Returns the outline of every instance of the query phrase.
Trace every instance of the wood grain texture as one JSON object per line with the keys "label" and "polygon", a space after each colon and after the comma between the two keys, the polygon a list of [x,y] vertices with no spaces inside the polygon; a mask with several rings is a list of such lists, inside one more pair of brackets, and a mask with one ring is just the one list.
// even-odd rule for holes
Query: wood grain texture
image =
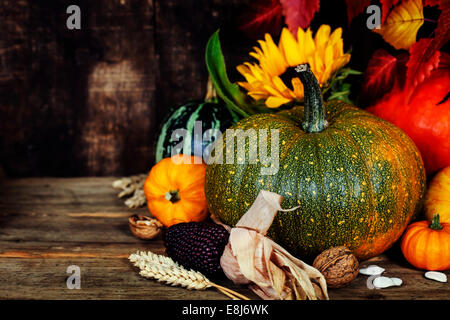
{"label": "wood grain texture", "polygon": [[[31,178],[7,180],[0,184],[0,299],[9,299],[171,299],[206,300],[228,299],[223,295],[213,289],[202,291],[190,291],[180,288],[170,287],[139,276],[137,270],[127,260],[128,255],[139,250],[149,250],[162,255],[164,251],[161,237],[150,241],[143,241],[134,237],[128,227],[128,216],[136,213],[147,214],[147,208],[129,209],[123,204],[123,200],[117,198],[117,191],[111,187],[114,177],[102,178]],[[439,299],[450,300],[450,288],[447,283],[439,283],[423,278],[423,272],[410,267],[399,253],[398,248],[395,247],[384,254],[361,263],[361,267],[376,264],[386,269],[385,276],[400,277],[404,282],[401,287],[382,289],[368,289],[367,284],[367,277],[360,275],[347,287],[329,290],[330,299]],[[69,265],[78,265],[81,270],[81,290],[69,290],[66,286],[67,275],[66,270]],[[234,285],[230,280],[222,279],[218,283],[254,299],[259,299],[248,288]]]}
{"label": "wood grain texture", "polygon": [[[123,175],[144,172],[154,163],[154,146],[159,127],[170,109],[191,99],[204,97],[207,77],[203,50],[209,37],[215,30],[229,25],[223,33],[225,41],[232,39],[235,46],[241,41],[234,21],[246,0],[191,0],[187,1],[167,0],[53,0],[5,0],[0,3],[0,117],[0,165],[8,176],[72,176]],[[66,26],[66,8],[74,3],[81,8],[81,30],[69,30]],[[225,52],[234,65],[245,57],[250,43],[238,53],[232,49]]]}
{"label": "wood grain texture", "polygon": [[[234,67],[249,59],[248,53],[257,43],[255,37],[249,36],[238,27],[248,22],[255,1],[246,0],[2,0],[0,4],[0,167],[0,174],[12,177],[41,176],[83,176],[130,175],[148,170],[154,162],[154,147],[158,130],[169,110],[189,100],[202,98],[205,93],[207,74],[204,62],[204,50],[209,36],[219,28],[222,46],[231,81],[243,80]],[[315,31],[323,22],[335,27],[343,27],[345,50],[352,48],[351,68],[363,71],[371,55],[376,49],[388,45],[376,34],[365,27],[365,16],[356,17],[357,26],[349,30],[347,24],[345,0],[321,0],[321,9],[312,21],[311,27]],[[66,25],[66,8],[74,3],[81,8],[81,30],[67,30]],[[353,77],[352,96],[356,99],[361,78]]]}

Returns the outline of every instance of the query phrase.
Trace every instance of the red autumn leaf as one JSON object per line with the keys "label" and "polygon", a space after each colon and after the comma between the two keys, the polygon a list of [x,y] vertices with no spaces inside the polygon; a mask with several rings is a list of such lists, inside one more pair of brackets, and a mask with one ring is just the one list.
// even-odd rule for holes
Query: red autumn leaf
{"label": "red autumn leaf", "polygon": [[319,11],[320,5],[319,0],[280,0],[282,7],[282,13],[285,18],[285,22],[289,29],[295,36],[297,33],[298,27],[305,29],[308,27],[316,12]]}
{"label": "red autumn leaf", "polygon": [[408,69],[407,74],[407,86],[411,86],[414,87],[420,83],[428,77],[431,71],[436,68],[439,62],[439,57],[441,53],[438,50],[446,43],[450,40],[450,0],[440,0],[440,7],[441,13],[438,20],[438,24],[434,32],[434,37],[422,39],[409,48],[410,58],[407,64]]}
{"label": "red autumn leaf", "polygon": [[363,104],[373,104],[374,101],[382,97],[383,95],[391,90],[397,78],[397,66],[398,62],[397,58],[383,49],[378,49],[372,56],[365,71],[364,78],[364,82],[361,88],[360,96]]}
{"label": "red autumn leaf", "polygon": [[380,0],[382,7],[382,23],[385,22],[387,16],[391,8],[396,5],[399,1],[400,0]]}
{"label": "red autumn leaf", "polygon": [[282,25],[282,6],[278,0],[266,0],[252,3],[251,9],[243,14],[239,20],[244,22],[240,25],[240,29],[253,38],[259,38],[266,33],[275,34],[279,33]]}
{"label": "red autumn leaf", "polygon": [[424,6],[436,6],[440,4],[440,0],[424,0]]}
{"label": "red autumn leaf", "polygon": [[[409,100],[414,92],[414,88],[425,80],[430,75],[431,71],[437,68],[440,62],[441,56],[440,48],[449,41],[450,37],[449,25],[450,23],[450,0],[440,0],[439,7],[441,13],[438,20],[438,24],[434,32],[434,37],[422,39],[418,41],[409,48],[410,57],[407,64],[406,83],[406,89],[409,90],[408,99]],[[448,55],[444,55],[442,59],[448,59]]]}
{"label": "red autumn leaf", "polygon": [[430,74],[432,70],[438,67],[440,55],[440,51],[435,51],[430,58],[426,58],[429,56],[428,53],[433,40],[426,38],[418,41],[409,48],[410,55],[409,59],[406,65],[407,66],[406,79],[406,90],[409,90],[408,101],[414,91],[414,88],[425,80]]}
{"label": "red autumn leaf", "polygon": [[425,54],[424,60],[429,60],[434,53],[438,50],[446,43],[450,41],[450,0],[440,0],[439,7],[441,13],[438,19],[438,24],[434,32],[434,36],[431,43],[429,45]]}
{"label": "red autumn leaf", "polygon": [[450,54],[444,52],[440,52],[440,56],[438,69],[450,69]]}
{"label": "red autumn leaf", "polygon": [[347,12],[348,24],[350,25],[351,21],[357,16],[367,9],[366,8],[370,5],[372,0],[346,0]]}

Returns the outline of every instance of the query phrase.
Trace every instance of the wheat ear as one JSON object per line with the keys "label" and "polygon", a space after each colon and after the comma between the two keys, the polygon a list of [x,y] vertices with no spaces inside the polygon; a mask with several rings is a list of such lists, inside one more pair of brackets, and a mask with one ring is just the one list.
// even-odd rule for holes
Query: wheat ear
{"label": "wheat ear", "polygon": [[129,260],[137,267],[140,269],[140,275],[144,277],[154,279],[160,282],[173,286],[180,286],[188,289],[203,290],[212,287],[214,287],[227,296],[235,300],[241,300],[239,299],[250,300],[247,297],[232,290],[216,284],[212,282],[201,273],[193,270],[188,270],[183,267],[174,261],[169,257],[156,254],[152,252],[146,252],[138,251],[138,252],[129,256]]}

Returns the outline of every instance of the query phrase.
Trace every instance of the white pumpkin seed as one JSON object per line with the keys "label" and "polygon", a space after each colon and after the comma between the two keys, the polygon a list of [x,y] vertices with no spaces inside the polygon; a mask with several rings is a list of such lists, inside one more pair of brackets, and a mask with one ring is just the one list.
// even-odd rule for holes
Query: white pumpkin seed
{"label": "white pumpkin seed", "polygon": [[394,278],[390,278],[396,287],[397,286],[401,286],[402,284],[402,279],[393,277]]}
{"label": "white pumpkin seed", "polygon": [[446,283],[447,281],[447,275],[441,272],[433,271],[429,271],[424,274],[424,275],[426,278],[440,282]]}
{"label": "white pumpkin seed", "polygon": [[359,274],[360,273],[364,275],[378,275],[382,274],[385,270],[385,269],[376,265],[371,265],[366,268],[363,268],[359,270]]}
{"label": "white pumpkin seed", "polygon": [[374,287],[379,288],[387,288],[393,286],[399,286],[402,284],[402,280],[398,278],[392,278],[381,276],[374,278],[373,283]]}

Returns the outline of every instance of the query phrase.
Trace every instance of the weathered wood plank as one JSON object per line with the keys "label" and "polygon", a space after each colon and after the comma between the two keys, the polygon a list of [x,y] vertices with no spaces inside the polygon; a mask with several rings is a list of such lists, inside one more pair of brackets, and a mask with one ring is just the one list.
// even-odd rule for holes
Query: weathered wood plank
{"label": "weathered wood plank", "polygon": [[[0,298],[9,299],[228,299],[213,289],[199,292],[190,291],[180,288],[174,288],[140,277],[136,269],[128,262],[127,257],[137,251],[150,251],[160,254],[165,253],[161,237],[150,241],[143,241],[134,237],[128,228],[127,216],[139,212],[147,215],[147,208],[133,210],[125,207],[122,200],[117,198],[117,190],[112,189],[111,184],[114,178],[30,178],[5,181],[0,184]],[[424,278],[423,271],[417,270],[408,265],[400,253],[397,246],[384,254],[361,263],[361,267],[376,264],[386,269],[385,275],[402,279],[404,283],[399,287],[378,290],[370,288],[367,284],[368,277],[361,275],[347,287],[339,289],[329,289],[330,299],[401,299],[405,300],[428,299],[450,300],[450,286],[446,283],[439,283]],[[81,269],[82,284],[80,290],[69,290],[66,286],[67,275],[66,270],[69,265],[78,265]],[[259,299],[248,288],[236,286],[226,278],[217,282],[254,299]]]}
{"label": "weathered wood plank", "polygon": [[44,178],[42,179],[24,179],[8,181],[0,187],[0,225],[4,226],[0,231],[0,240],[19,241],[50,241],[107,242],[128,242],[135,243],[139,240],[133,237],[128,227],[127,217],[136,213],[148,214],[146,208],[134,210],[127,208],[123,203],[124,199],[117,199],[118,191],[110,187],[115,178],[98,179],[94,178],[86,179],[81,178],[63,179]]}
{"label": "weathered wood plank", "polygon": [[[67,299],[220,299],[227,298],[214,290],[195,292],[179,288],[174,288],[140,277],[136,269],[132,267],[125,257],[130,251],[123,247],[119,250],[120,254],[115,256],[103,248],[91,248],[87,250],[82,245],[83,251],[73,252],[72,256],[65,250],[59,256],[53,248],[53,255],[47,251],[39,253],[39,249],[26,249],[30,256],[19,257],[18,252],[13,257],[10,252],[0,253],[0,298],[27,299],[31,298],[48,299],[60,298]],[[423,272],[411,269],[399,268],[388,261],[383,256],[373,261],[367,261],[362,267],[370,263],[376,263],[387,268],[386,276],[401,277],[405,283],[400,287],[381,289],[370,289],[367,285],[367,277],[358,274],[357,279],[348,286],[340,289],[329,289],[330,299],[349,299],[353,300],[364,299],[441,300],[450,299],[448,284],[433,282],[423,277]],[[66,286],[67,277],[66,270],[69,265],[76,265],[80,267],[82,280],[81,290],[69,290]],[[248,288],[234,285],[229,280],[222,280],[218,283],[254,299],[259,299]],[[161,249],[152,251],[162,253]],[[144,250],[152,249],[140,247]]]}
{"label": "weathered wood plank", "polygon": [[[247,0],[186,1],[168,0],[135,0],[117,1],[63,0],[45,1],[23,0],[4,0],[0,5],[0,102],[0,147],[2,151],[0,165],[8,176],[46,176],[126,175],[148,170],[154,162],[154,146],[159,127],[170,108],[189,100],[202,98],[205,93],[207,75],[204,59],[204,50],[208,37],[218,28],[228,29],[228,39],[238,37],[235,20]],[[66,26],[67,6],[77,4],[81,11],[81,30],[69,30]],[[248,51],[243,46],[239,54],[232,50],[226,50],[234,65]],[[236,39],[233,43],[235,48],[238,43]]]}
{"label": "weathered wood plank", "polygon": [[[0,288],[0,298],[5,299],[129,299],[137,300],[142,299],[162,300],[171,299],[190,299],[194,300],[205,299],[224,299],[223,295],[213,289],[202,291],[189,291],[183,288],[167,286],[139,276],[137,270],[124,259],[74,259],[35,259],[31,260],[17,259],[8,259],[2,262],[0,270],[0,280],[2,284]],[[81,277],[81,289],[68,289],[66,283],[68,275],[66,271],[69,265],[76,265],[80,267]]]}
{"label": "weathered wood plank", "polygon": [[359,274],[355,280],[348,286],[343,288],[330,290],[330,297],[333,299],[370,299],[377,300],[381,299],[418,300],[450,300],[450,286],[446,283],[440,283],[424,278],[424,271],[415,269],[406,263],[402,257],[399,257],[395,247],[384,254],[365,261],[360,264],[360,269],[373,264],[380,266],[386,269],[382,276],[402,278],[403,282],[402,286],[383,289],[375,289],[370,286],[369,277]]}
{"label": "weathered wood plank", "polygon": [[[55,242],[15,243],[0,242],[0,298],[13,299],[53,299],[57,298],[64,299],[191,299],[228,299],[212,288],[201,292],[171,287],[139,276],[137,268],[133,267],[127,258],[132,252],[149,250],[159,254],[165,253],[160,241],[141,241],[135,244],[123,244],[63,243],[55,244]],[[80,266],[81,276],[81,290],[71,290],[66,287],[66,280],[69,275],[65,272],[70,265]],[[248,288],[236,286],[224,279],[220,279],[216,282],[253,298],[257,298]]]}

